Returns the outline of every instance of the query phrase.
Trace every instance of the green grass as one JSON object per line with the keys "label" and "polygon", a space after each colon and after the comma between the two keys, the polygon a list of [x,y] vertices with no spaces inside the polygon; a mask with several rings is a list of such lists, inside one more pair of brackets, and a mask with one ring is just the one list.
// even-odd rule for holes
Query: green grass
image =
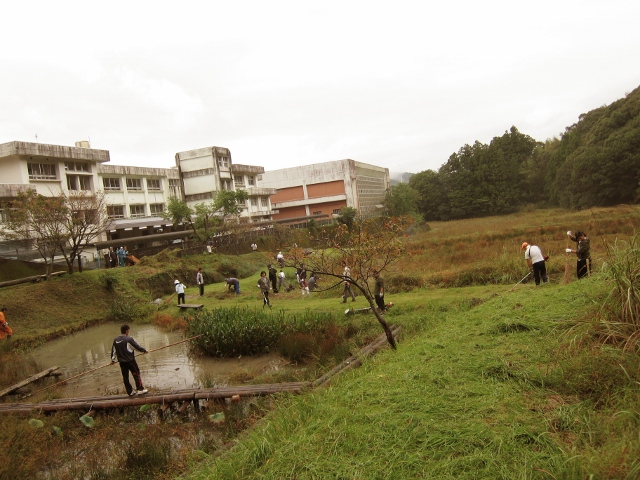
{"label": "green grass", "polygon": [[[612,287],[600,275],[561,286],[565,257],[552,254],[551,283],[540,287],[525,283],[510,289],[527,272],[519,245],[524,239],[554,253],[565,247],[567,229],[588,231],[598,272],[606,260],[604,241],[631,235],[640,215],[639,206],[578,212],[538,211],[521,215],[432,224],[432,230],[410,237],[412,257],[402,259],[395,275],[389,275],[386,299],[397,305],[385,315],[387,322],[404,326],[397,352],[386,348],[357,368],[335,377],[329,385],[295,396],[274,396],[235,419],[227,408],[223,439],[209,436],[209,424],[194,417],[193,436],[206,438],[164,463],[165,437],[184,433],[190,423],[153,426],[148,432],[157,442],[142,440],[129,450],[130,454],[162,459],[163,468],[136,472],[136,478],[171,478],[179,473],[189,478],[332,479],[423,478],[466,479],[640,479],[640,358],[636,352],[601,343],[604,337],[593,326]],[[187,303],[203,303],[206,308],[262,308],[262,299],[255,281],[271,259],[263,253],[232,257],[213,255],[180,259],[167,253],[131,268],[113,270],[113,282],[106,282],[102,272],[86,272],[38,284],[0,289],[0,303],[9,306],[9,318],[18,341],[58,335],[92,321],[133,312],[136,321],[149,321],[155,315],[181,317],[188,322],[191,315],[177,311],[175,297],[159,307],[149,304],[154,297],[171,298],[173,277],[187,283]],[[40,463],[49,461],[39,451],[73,461],[72,451],[81,456],[123,433],[117,428],[132,428],[116,413],[98,417],[98,428],[89,431],[71,414],[49,418],[36,413],[49,430],[33,436],[26,418],[1,418],[0,444],[9,445],[9,459],[34,458],[20,464],[20,474],[33,476]],[[298,290],[271,296],[273,309],[295,314],[310,311],[334,316],[338,322],[355,321],[364,332],[361,343],[382,333],[373,315],[344,316],[344,308],[366,307],[363,297],[344,305],[340,288],[303,298]],[[16,364],[9,344],[4,343],[0,355],[8,359],[3,377],[6,384]],[[209,283],[202,298],[194,284],[196,268],[203,265]],[[241,295],[229,294],[222,280],[231,273],[241,279]],[[64,429],[64,441],[49,433],[54,420]],[[126,474],[97,473],[100,478],[126,478]],[[295,281],[293,269],[286,269],[288,281]],[[154,422],[140,414],[134,422]],[[122,304],[123,314],[114,310],[114,301]],[[75,471],[87,472],[86,462]],[[246,406],[235,404],[239,413]]]}
{"label": "green grass", "polygon": [[[631,412],[594,412],[587,407],[593,399],[575,392],[558,393],[545,387],[549,383],[564,384],[561,373],[564,364],[555,354],[563,339],[564,319],[593,311],[594,294],[603,291],[599,281],[590,280],[577,284],[539,288],[527,286],[513,293],[488,287],[451,290],[444,296],[435,291],[415,293],[393,299],[406,308],[389,311],[388,320],[405,325],[416,333],[401,341],[397,351],[385,350],[360,368],[336,379],[330,387],[285,400],[232,449],[187,478],[297,478],[474,478],[579,478],[586,473],[596,473],[599,478],[623,478],[639,465],[640,443],[637,436],[639,417]],[[598,430],[620,415],[627,431],[625,439],[598,435],[598,445],[589,440],[593,432],[584,430],[584,415],[590,415],[591,428]],[[622,396],[630,393],[631,382],[616,388]],[[483,303],[471,308],[465,298],[483,299]],[[617,460],[602,465],[602,453]],[[600,462],[590,456],[598,449]],[[609,476],[606,472],[612,469],[620,476]],[[425,308],[418,308],[415,302],[419,298]],[[556,419],[567,418],[566,426]]]}

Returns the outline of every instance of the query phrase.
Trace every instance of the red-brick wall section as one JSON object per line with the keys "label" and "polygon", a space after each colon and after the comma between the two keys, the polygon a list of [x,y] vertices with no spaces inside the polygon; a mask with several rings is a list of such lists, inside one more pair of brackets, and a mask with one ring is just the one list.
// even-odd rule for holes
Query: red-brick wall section
{"label": "red-brick wall section", "polygon": [[288,201],[303,200],[304,198],[304,191],[302,185],[298,186],[281,189],[278,189],[276,193],[270,197],[272,205],[274,203],[286,202]]}
{"label": "red-brick wall section", "polygon": [[339,180],[337,181],[327,182],[307,185],[307,190],[308,198],[318,198],[328,196],[341,195],[345,193],[344,180]]}

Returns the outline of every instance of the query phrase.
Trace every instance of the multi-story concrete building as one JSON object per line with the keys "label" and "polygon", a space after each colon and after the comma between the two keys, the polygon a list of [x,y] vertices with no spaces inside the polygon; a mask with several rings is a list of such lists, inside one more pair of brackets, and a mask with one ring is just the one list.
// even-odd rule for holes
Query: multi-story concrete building
{"label": "multi-story concrete building", "polygon": [[263,167],[232,164],[229,149],[219,147],[209,147],[175,154],[176,166],[171,168],[153,168],[107,165],[110,160],[109,151],[92,149],[87,142],[77,142],[75,147],[71,147],[23,142],[11,142],[0,145],[0,214],[4,217],[7,213],[3,208],[20,192],[32,189],[43,195],[69,194],[75,191],[104,192],[109,216],[113,219],[109,230],[96,240],[103,246],[116,242],[124,244],[130,249],[180,237],[184,227],[161,217],[170,198],[175,197],[186,201],[189,206],[210,201],[216,191],[243,189],[249,193],[249,199],[243,207],[241,218],[248,222],[272,220],[269,196],[275,193],[274,189],[256,187],[257,176],[265,172]]}
{"label": "multi-story concrete building", "polygon": [[233,190],[242,189],[248,192],[250,198],[243,207],[241,219],[248,222],[263,221],[271,220],[271,208],[269,197],[275,193],[274,189],[257,187],[257,176],[264,173],[264,167],[233,164],[230,151],[225,148],[213,146],[177,153],[175,159],[183,183],[184,197],[187,204],[192,207],[198,203],[210,201],[215,193],[222,190]]}
{"label": "multi-story concrete building", "polygon": [[271,204],[274,209],[273,219],[277,221],[303,222],[310,217],[330,218],[338,214],[343,207],[351,207],[357,209],[360,214],[367,215],[379,211],[389,185],[389,170],[349,159],[335,161],[270,171],[258,176],[258,185],[276,189],[276,193],[271,196]]}
{"label": "multi-story concrete building", "polygon": [[171,222],[161,218],[169,196],[182,196],[177,168],[163,169],[105,165],[110,160],[109,151],[90,148],[88,142],[77,142],[75,147],[23,142],[11,142],[0,145],[0,204],[8,204],[17,192],[32,189],[43,195],[70,194],[81,191],[88,192],[104,191],[109,214],[113,221],[109,232],[105,232],[99,240],[125,239],[157,233],[173,231]]}

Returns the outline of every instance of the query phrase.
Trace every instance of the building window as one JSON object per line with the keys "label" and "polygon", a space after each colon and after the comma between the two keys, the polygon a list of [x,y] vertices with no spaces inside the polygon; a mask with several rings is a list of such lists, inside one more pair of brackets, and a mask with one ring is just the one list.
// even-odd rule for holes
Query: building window
{"label": "building window", "polygon": [[261,202],[261,206],[264,207],[268,207],[269,205],[269,201],[268,197],[260,197]]}
{"label": "building window", "polygon": [[127,178],[126,180],[127,190],[130,191],[141,191],[142,189],[142,184],[141,179],[137,178]]}
{"label": "building window", "polygon": [[341,209],[334,209],[332,213],[335,214],[339,214],[341,213]]}
{"label": "building window", "polygon": [[130,205],[130,217],[133,218],[137,218],[144,217],[145,215],[145,205]]}
{"label": "building window", "polygon": [[107,213],[110,218],[124,218],[124,206],[120,205],[109,205],[111,206],[107,206]]}
{"label": "building window", "polygon": [[315,211],[317,212],[313,212],[312,215],[320,215],[323,213],[320,211]]}
{"label": "building window", "polygon": [[253,176],[249,176],[247,177],[248,185],[251,186],[255,186],[255,177]]}
{"label": "building window", "polygon": [[161,183],[160,179],[147,179],[147,190],[150,191],[161,191]]}
{"label": "building window", "polygon": [[120,179],[118,178],[103,178],[103,184],[104,190],[121,190],[120,183]]}
{"label": "building window", "polygon": [[0,222],[6,222],[10,221],[9,208],[7,205],[4,205],[0,204]]}
{"label": "building window", "polygon": [[229,161],[228,157],[219,157],[218,160],[218,167],[228,169],[229,167]]}
{"label": "building window", "polygon": [[181,197],[181,192],[180,181],[177,179],[169,179],[169,182],[170,196],[178,198]]}
{"label": "building window", "polygon": [[67,171],[88,172],[90,171],[88,163],[74,162],[65,162],[65,168]]}
{"label": "building window", "polygon": [[57,178],[55,165],[51,164],[46,164],[28,163],[28,172],[30,180],[56,180]]}
{"label": "building window", "polygon": [[163,214],[164,210],[164,204],[162,203],[156,203],[154,204],[150,204],[150,212],[152,216],[160,216]]}
{"label": "building window", "polygon": [[252,197],[251,200],[251,204],[252,206],[257,207],[258,205],[258,201],[256,197]]}
{"label": "building window", "polygon": [[86,190],[91,190],[90,180],[90,176],[78,175],[67,175],[67,189],[71,191]]}
{"label": "building window", "polygon": [[221,189],[224,190],[232,190],[231,187],[231,182],[228,180],[221,180]]}
{"label": "building window", "polygon": [[241,175],[234,175],[234,182],[236,187],[240,186],[244,186],[244,177]]}

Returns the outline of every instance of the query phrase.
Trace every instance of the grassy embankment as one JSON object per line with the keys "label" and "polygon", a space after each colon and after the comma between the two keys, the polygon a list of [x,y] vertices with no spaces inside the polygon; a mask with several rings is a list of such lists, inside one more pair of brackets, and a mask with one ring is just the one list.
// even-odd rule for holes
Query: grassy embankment
{"label": "grassy embankment", "polygon": [[[432,230],[410,238],[413,257],[401,261],[402,276],[389,274],[388,298],[398,305],[387,314],[388,322],[406,327],[398,352],[385,351],[357,370],[340,377],[330,387],[276,402],[277,406],[232,448],[191,476],[198,478],[579,478],[587,472],[605,478],[636,478],[638,453],[638,358],[613,348],[600,348],[581,337],[572,344],[564,322],[593,315],[607,288],[599,277],[565,286],[559,285],[565,266],[566,229],[588,231],[597,268],[604,258],[604,237],[627,236],[638,223],[638,208],[623,207],[576,213],[543,212],[468,221],[431,224]],[[168,299],[173,276],[188,280],[203,259],[175,260],[168,256],[134,268],[114,270],[110,293],[103,272],[88,272],[42,284],[0,290],[0,301],[12,308],[28,304],[28,296],[47,296],[51,301],[39,306],[49,314],[51,323],[38,325],[38,305],[33,305],[33,324],[24,321],[22,333],[55,332],[81,326],[89,318],[106,318],[115,303],[127,305],[123,312],[147,318],[172,312],[175,307],[150,307],[148,302],[164,289]],[[97,419],[102,429],[87,430],[73,423],[68,415],[57,415],[45,420],[47,427],[64,422],[67,433],[62,441],[43,428],[32,435],[51,451],[77,451],[78,442],[97,446],[119,422],[109,416]],[[242,278],[241,270],[254,273],[242,281],[242,296],[225,293],[222,283],[206,286],[205,306],[261,305],[255,282],[266,258],[254,253],[240,260],[246,269],[228,264],[223,268]],[[540,245],[551,254],[552,284],[539,288],[522,284],[512,293],[509,288],[526,273],[519,245],[524,240]],[[307,308],[339,312],[343,309],[336,290],[307,299],[297,291],[274,297],[274,307],[293,311]],[[185,467],[189,453],[182,462],[165,460],[137,473],[138,478],[168,478]],[[5,420],[3,444],[14,445],[22,429],[18,416]],[[236,431],[257,421],[253,414],[245,421],[227,422],[226,428]],[[74,304],[69,298],[93,290],[95,301]],[[151,446],[131,448],[131,455],[150,456]],[[221,444],[214,442],[205,449],[201,443],[192,448],[214,454]],[[430,285],[474,285],[468,288],[432,289]],[[149,438],[160,438],[161,424],[149,428]],[[210,279],[225,275],[204,264]],[[198,300],[195,287],[189,287],[187,301]],[[129,421],[144,422],[146,413],[137,413]],[[401,292],[409,284],[419,284],[425,288]],[[125,478],[126,474],[117,472],[100,478]],[[37,291],[59,285],[59,293]],[[20,316],[15,315],[12,325],[19,332]],[[13,448],[9,458],[18,458],[22,450]],[[46,460],[35,455],[33,468]]]}

